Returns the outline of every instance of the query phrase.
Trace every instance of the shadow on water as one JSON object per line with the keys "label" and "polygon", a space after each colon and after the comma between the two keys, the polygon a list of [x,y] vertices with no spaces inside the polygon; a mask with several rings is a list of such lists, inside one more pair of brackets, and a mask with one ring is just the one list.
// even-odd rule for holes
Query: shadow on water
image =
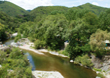
{"label": "shadow on water", "polygon": [[28,56],[27,58],[31,61],[30,62],[33,68],[32,69],[32,70],[36,69],[34,70],[49,71],[58,71],[66,78],[95,78],[96,77],[96,73],[89,69],[87,69],[81,66],[75,65],[72,63],[70,63],[68,58],[61,57],[47,53],[43,53],[46,55],[40,55],[30,51],[25,51],[28,53],[25,53],[29,55]]}

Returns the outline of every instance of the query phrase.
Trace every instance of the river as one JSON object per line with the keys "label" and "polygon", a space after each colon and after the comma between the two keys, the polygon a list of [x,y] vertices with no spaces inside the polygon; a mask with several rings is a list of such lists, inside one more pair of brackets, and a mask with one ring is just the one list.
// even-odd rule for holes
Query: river
{"label": "river", "polygon": [[[47,53],[44,54],[46,55],[40,55],[35,53],[31,51],[26,51],[25,49],[27,56],[28,60],[29,58],[30,63],[32,66],[32,70],[36,70],[47,71],[57,71],[61,73],[65,78],[94,78],[96,77],[96,73],[93,71],[89,69],[87,69],[81,66],[76,65],[72,63],[70,63],[68,58],[66,58],[54,55]],[[12,40],[10,40],[4,43],[7,45],[8,45],[12,42],[14,41]]]}

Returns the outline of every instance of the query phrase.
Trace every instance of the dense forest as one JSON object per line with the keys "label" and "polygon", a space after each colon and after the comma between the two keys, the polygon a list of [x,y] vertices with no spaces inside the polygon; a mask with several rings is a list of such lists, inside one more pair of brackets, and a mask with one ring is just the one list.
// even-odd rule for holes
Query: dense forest
{"label": "dense forest", "polygon": [[[109,35],[109,27],[110,23],[109,16],[110,9],[104,8],[102,8],[103,12],[100,11],[101,7],[100,7],[87,3],[87,4],[80,6],[72,8],[63,7],[59,6],[55,6],[54,9],[51,5],[51,7],[39,7],[30,12],[30,15],[31,19],[33,16],[31,18],[31,16],[32,15],[34,15],[34,19],[34,21],[32,21],[26,22],[21,24],[18,31],[19,35],[15,38],[16,41],[21,38],[21,36],[20,34],[24,34],[23,35],[22,37],[27,38],[27,37],[32,41],[35,43],[35,48],[39,49],[40,48],[45,48],[58,51],[62,49],[63,46],[64,48],[64,42],[68,40],[69,44],[63,52],[63,53],[68,54],[69,52],[69,57],[70,55],[71,59],[74,59],[79,55],[85,54],[91,52],[96,52],[95,55],[101,57],[105,52],[106,54],[105,49],[97,48],[93,50],[92,51],[92,47],[95,47],[100,45],[98,44],[102,44],[101,41],[103,41],[107,39],[105,35],[103,34],[106,30],[108,37]],[[93,38],[97,40],[97,37],[98,35],[98,38],[105,37],[98,43],[97,43],[91,40],[92,36],[95,32],[97,34],[95,38]],[[83,8],[87,6],[91,6],[91,8],[85,9]],[[99,52],[100,49],[104,51],[103,52]],[[99,11],[102,12],[99,15]],[[106,46],[105,45],[103,46],[99,46],[102,47]],[[100,32],[103,32],[99,34],[98,33]],[[97,11],[94,10],[97,9]],[[83,7],[82,9],[80,8]],[[80,9],[75,9],[78,8]],[[58,7],[60,8],[57,8]],[[61,10],[62,9],[64,10]]]}
{"label": "dense forest", "polygon": [[[6,3],[11,4],[8,2],[0,2],[0,11],[4,11],[2,12],[0,12],[0,39],[3,40],[7,38],[7,34],[11,33],[18,32],[18,34],[14,41],[16,41],[21,38],[29,38],[30,41],[34,42],[35,46],[35,49],[45,48],[46,49],[59,51],[64,54],[69,56],[71,60],[72,59],[77,60],[76,63],[78,62],[79,63],[80,62],[87,66],[92,66],[92,65],[91,61],[88,60],[86,60],[90,58],[86,55],[92,53],[101,58],[101,57],[109,51],[105,49],[105,45],[104,41],[107,40],[109,40],[110,34],[110,18],[109,20],[110,14],[110,10],[109,8],[105,8],[93,5],[89,3],[75,7],[70,8],[62,6],[51,6],[43,7],[45,6],[38,7],[33,10],[29,12],[25,11],[23,13],[19,13],[21,10],[21,9],[14,8],[16,9],[18,13],[16,14],[11,10],[13,12],[7,12],[6,9],[10,10],[6,7],[5,6],[5,10],[1,7],[7,5]],[[62,51],[60,51],[60,50],[64,48],[64,43],[65,41],[69,42],[69,45]],[[10,57],[9,62],[13,60]],[[83,58],[85,60],[80,60]],[[22,37],[21,35],[22,33]]]}

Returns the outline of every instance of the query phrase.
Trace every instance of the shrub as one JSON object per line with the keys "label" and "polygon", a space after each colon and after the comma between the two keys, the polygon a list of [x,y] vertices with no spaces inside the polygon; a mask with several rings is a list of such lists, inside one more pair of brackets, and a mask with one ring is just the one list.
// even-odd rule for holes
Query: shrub
{"label": "shrub", "polygon": [[11,58],[15,58],[18,59],[22,57],[23,56],[21,52],[18,48],[16,48],[12,49],[12,52],[11,52],[9,57]]}
{"label": "shrub", "polygon": [[91,60],[88,55],[82,55],[84,56],[79,56],[75,58],[75,62],[73,63],[77,64],[81,64],[80,63],[84,66],[91,67],[93,66],[93,62],[92,64]]}
{"label": "shrub", "polygon": [[14,41],[16,42],[20,39],[18,37],[15,37]]}
{"label": "shrub", "polygon": [[97,71],[101,72],[102,70],[101,69],[93,68],[96,72]]}
{"label": "shrub", "polygon": [[0,51],[0,64],[1,64],[5,61],[6,55],[6,53],[2,51]]}
{"label": "shrub", "polygon": [[45,43],[44,41],[36,40],[34,43],[36,49],[39,49],[44,47]]}
{"label": "shrub", "polygon": [[29,40],[32,42],[36,41],[35,40],[35,38],[29,37]]}
{"label": "shrub", "polygon": [[68,56],[68,51],[67,53],[64,49],[62,52],[62,54],[63,54],[67,56]]}

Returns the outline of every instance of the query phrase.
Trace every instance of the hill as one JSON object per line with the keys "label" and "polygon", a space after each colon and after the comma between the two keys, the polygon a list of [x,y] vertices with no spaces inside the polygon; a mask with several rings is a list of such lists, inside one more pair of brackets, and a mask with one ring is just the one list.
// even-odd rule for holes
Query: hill
{"label": "hill", "polygon": [[5,13],[10,16],[13,16],[26,14],[29,12],[20,7],[10,2],[6,1],[0,1],[0,11],[4,12]]}
{"label": "hill", "polygon": [[64,12],[66,12],[69,8],[62,6],[41,6],[39,7],[38,7],[33,10],[29,13],[30,16],[34,18],[39,16],[51,14],[49,13],[54,13],[58,12],[56,13],[61,12],[59,13]]}
{"label": "hill", "polygon": [[49,14],[52,13],[54,14],[55,13],[64,13],[69,12],[67,11],[72,9],[73,10],[81,10],[79,9],[84,10],[82,9],[90,11],[96,14],[96,15],[100,15],[100,13],[105,11],[109,8],[106,8],[98,6],[88,3],[85,4],[81,5],[77,7],[67,8],[69,7],[59,6],[44,6],[38,7],[31,11],[29,14],[31,20],[35,18],[35,17],[39,18],[43,18],[41,17]]}
{"label": "hill", "polygon": [[[106,8],[98,6],[88,3],[81,5],[76,8],[80,9],[84,9],[89,10],[96,14],[97,15],[98,15],[102,12],[104,12],[109,8]],[[74,7],[73,6],[73,8],[74,8]]]}

